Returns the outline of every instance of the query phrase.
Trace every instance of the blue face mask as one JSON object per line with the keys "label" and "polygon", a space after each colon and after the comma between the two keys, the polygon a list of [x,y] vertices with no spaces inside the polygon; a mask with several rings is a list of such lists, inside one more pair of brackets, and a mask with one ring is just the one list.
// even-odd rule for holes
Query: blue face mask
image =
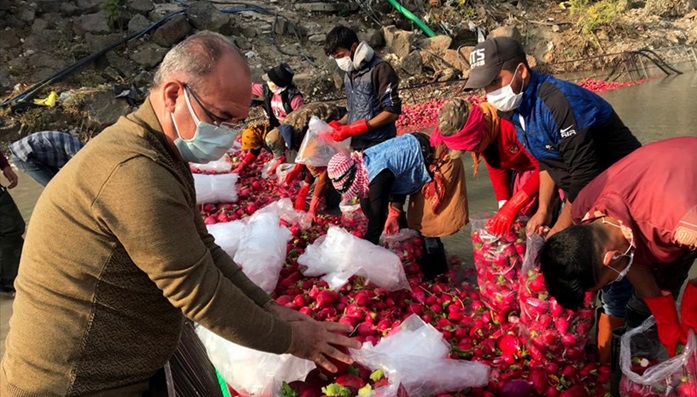
{"label": "blue face mask", "polygon": [[193,120],[196,125],[196,130],[192,139],[182,139],[175,119],[172,112],[171,115],[178,138],[173,141],[185,161],[195,163],[207,163],[221,158],[231,147],[239,131],[237,131],[222,125],[219,126],[201,121],[196,115],[193,109],[186,89],[184,89],[184,96],[188,109]]}

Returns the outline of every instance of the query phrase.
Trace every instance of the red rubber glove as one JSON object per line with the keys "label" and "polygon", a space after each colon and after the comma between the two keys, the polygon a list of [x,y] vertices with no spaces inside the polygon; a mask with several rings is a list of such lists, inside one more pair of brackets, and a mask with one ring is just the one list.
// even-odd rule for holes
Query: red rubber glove
{"label": "red rubber glove", "polygon": [[365,133],[369,131],[368,121],[366,119],[362,119],[351,124],[340,127],[333,132],[331,136],[333,140],[338,142],[346,139],[351,136],[359,135]]}
{"label": "red rubber glove", "polygon": [[267,175],[271,175],[275,174],[277,167],[284,162],[285,162],[286,158],[285,156],[281,156],[267,171]]}
{"label": "red rubber glove", "polygon": [[388,214],[383,231],[383,234],[389,235],[398,233],[400,229],[399,220],[400,215],[402,211],[390,205],[389,204],[388,210]]}
{"label": "red rubber glove", "polygon": [[306,200],[310,185],[306,183],[304,183],[298,192],[298,195],[297,195],[295,200],[294,209],[301,211],[304,211],[306,206]]}
{"label": "red rubber glove", "polygon": [[303,164],[296,164],[292,170],[286,175],[285,182],[286,184],[290,184],[297,179],[302,170],[303,170],[304,166]]}
{"label": "red rubber glove", "polygon": [[671,357],[675,356],[676,345],[679,343],[686,344],[686,334],[679,321],[676,307],[671,293],[658,297],[647,297],[643,299],[654,316],[657,326],[659,339],[666,348]]}
{"label": "red rubber glove", "polygon": [[245,157],[241,163],[232,171],[235,173],[241,173],[242,170],[253,161],[257,157],[253,153],[249,152]]}
{"label": "red rubber glove", "polygon": [[311,200],[308,212],[308,213],[313,219],[316,215],[319,207],[320,201],[320,197],[313,195],[312,199]]}
{"label": "red rubber glove", "polygon": [[683,294],[681,305],[681,319],[683,328],[686,333],[691,328],[697,335],[697,287],[692,280],[688,282]]}
{"label": "red rubber glove", "polygon": [[506,202],[493,218],[488,222],[487,229],[495,235],[502,236],[510,231],[512,223],[519,213],[521,209],[531,202],[532,198],[524,190],[520,190],[514,194],[512,198]]}
{"label": "red rubber glove", "polygon": [[328,124],[332,129],[337,130],[344,126],[344,125],[339,123],[337,120],[334,120],[328,123]]}

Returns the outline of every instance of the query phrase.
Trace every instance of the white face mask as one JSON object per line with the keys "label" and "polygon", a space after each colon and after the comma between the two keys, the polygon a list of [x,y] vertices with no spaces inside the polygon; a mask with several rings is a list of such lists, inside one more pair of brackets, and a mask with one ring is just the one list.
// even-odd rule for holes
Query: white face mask
{"label": "white face mask", "polygon": [[[617,254],[613,255],[612,260],[617,260],[625,256],[629,258],[628,265],[621,271],[619,271],[613,267],[607,266],[609,268],[619,274],[618,275],[617,278],[613,281],[611,283],[620,281],[626,276],[630,269],[632,265],[634,256],[634,252],[630,252],[633,248],[634,242],[632,238],[626,251],[622,254]],[[602,218],[602,222],[622,229],[622,227],[611,222],[609,222]],[[603,263],[605,263],[607,256],[610,252],[607,252],[604,257]]]}
{"label": "white face mask", "polygon": [[171,117],[178,136],[174,143],[185,161],[195,163],[206,163],[211,161],[220,159],[231,147],[237,135],[233,129],[204,122],[197,117],[193,109],[186,89],[184,89],[184,96],[190,114],[196,126],[196,131],[191,139],[186,140],[181,137],[174,115],[171,112]]}
{"label": "white face mask", "polygon": [[350,72],[354,70],[354,67],[353,62],[349,55],[348,56],[336,59],[335,60],[337,64],[340,69],[346,72]]}
{"label": "white face mask", "polygon": [[271,92],[275,94],[281,94],[285,89],[285,87],[280,87],[276,85],[276,84],[270,81],[268,81],[267,84]]}
{"label": "white face mask", "polygon": [[523,89],[519,94],[515,94],[511,86],[517,75],[517,68],[510,83],[507,85],[489,93],[487,93],[487,101],[499,110],[503,112],[511,111],[519,107],[523,97]]}

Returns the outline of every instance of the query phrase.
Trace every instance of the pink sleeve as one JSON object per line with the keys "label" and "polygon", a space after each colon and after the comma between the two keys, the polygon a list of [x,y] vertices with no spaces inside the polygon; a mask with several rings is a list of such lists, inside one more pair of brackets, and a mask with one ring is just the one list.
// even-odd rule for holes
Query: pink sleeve
{"label": "pink sleeve", "polygon": [[260,97],[263,97],[263,88],[262,84],[254,83],[252,83],[252,95]]}
{"label": "pink sleeve", "polygon": [[294,110],[296,110],[304,104],[304,99],[302,95],[295,95],[291,100],[291,108]]}

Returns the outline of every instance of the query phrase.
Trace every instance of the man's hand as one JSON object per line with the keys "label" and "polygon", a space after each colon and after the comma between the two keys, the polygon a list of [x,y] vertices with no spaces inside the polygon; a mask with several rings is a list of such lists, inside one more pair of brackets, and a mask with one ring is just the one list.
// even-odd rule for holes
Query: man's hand
{"label": "man's hand", "polygon": [[282,306],[273,301],[270,301],[269,305],[265,307],[265,310],[277,317],[287,322],[302,321],[314,321],[311,317],[298,311],[292,309],[284,306]]}
{"label": "man's hand", "polygon": [[546,211],[542,211],[538,210],[530,219],[527,224],[526,228],[528,234],[537,234],[543,236],[545,232],[549,230],[548,226],[551,223],[552,215],[547,213]]}
{"label": "man's hand", "polygon": [[656,320],[656,324],[658,333],[658,337],[661,342],[666,348],[671,358],[675,355],[676,348],[678,343],[686,344],[686,333],[680,324],[675,303],[672,294],[668,293],[661,296],[655,297],[645,297],[644,300]]}
{"label": "man's hand", "polygon": [[355,122],[349,125],[341,126],[333,132],[332,132],[331,136],[333,140],[339,142],[344,140],[352,136],[363,134],[370,130],[367,119],[363,119]]}
{"label": "man's hand", "polygon": [[17,185],[18,181],[18,177],[14,171],[13,170],[11,166],[6,166],[2,171],[5,177],[9,182],[8,189],[12,189],[13,188]]}
{"label": "man's hand", "polygon": [[318,365],[333,373],[337,371],[336,366],[330,362],[329,358],[351,365],[354,360],[349,356],[339,351],[336,346],[343,346],[356,349],[360,348],[361,344],[357,341],[337,333],[350,333],[353,329],[350,325],[332,322],[318,322],[313,320],[311,321],[295,321],[288,323],[291,325],[293,333],[292,342],[288,353],[301,358],[310,360],[314,362]]}

